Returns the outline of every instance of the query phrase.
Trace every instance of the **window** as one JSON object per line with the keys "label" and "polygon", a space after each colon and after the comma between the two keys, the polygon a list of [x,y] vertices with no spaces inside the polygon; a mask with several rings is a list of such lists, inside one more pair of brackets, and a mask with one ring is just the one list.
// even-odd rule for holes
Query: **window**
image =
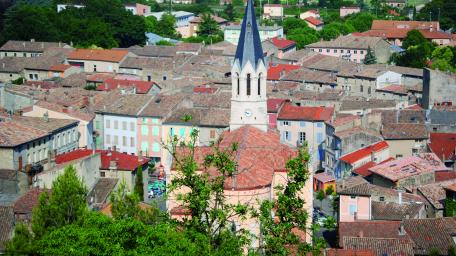
{"label": "window", "polygon": [[334,49],[334,53],[337,53],[338,50],[336,49]]}
{"label": "window", "polygon": [[113,145],[114,143],[114,145],[118,145],[118,136],[116,135],[114,135]]}
{"label": "window", "polygon": [[134,122],[130,122],[130,131],[135,131],[135,126]]}
{"label": "window", "polygon": [[116,120],[114,120],[114,129],[118,129],[118,121]]}
{"label": "window", "polygon": [[97,72],[97,65],[94,65],[93,68],[93,72]]}
{"label": "window", "polygon": [[134,137],[130,137],[130,147],[135,147],[135,142]]}
{"label": "window", "polygon": [[181,138],[185,137],[185,128],[179,128],[179,137]]}
{"label": "window", "polygon": [[371,94],[371,87],[368,87],[368,94]]}
{"label": "window", "polygon": [[329,53],[330,53],[330,49],[326,49],[326,52]]}
{"label": "window", "polygon": [[172,136],[173,138],[174,134],[174,128],[170,128],[170,136]]}
{"label": "window", "polygon": [[122,128],[123,130],[127,130],[127,122],[126,121],[122,121]]}
{"label": "window", "polygon": [[239,75],[240,74],[236,73],[237,79],[237,95],[241,94],[240,93],[240,80]]}
{"label": "window", "polygon": [[96,148],[100,148],[101,146],[101,142],[102,144],[101,139],[101,137],[99,136],[97,136],[95,140],[96,146]]}
{"label": "window", "polygon": [[364,51],[362,50],[361,49],[360,54],[364,54]]}
{"label": "window", "polygon": [[147,118],[142,118],[142,120],[143,124],[147,124]]}
{"label": "window", "polygon": [[167,79],[167,77],[165,76],[163,76],[163,81],[166,81]]}
{"label": "window", "polygon": [[354,54],[357,54],[357,50],[354,50]]}
{"label": "window", "polygon": [[105,177],[105,175],[106,177],[105,172],[100,172],[100,177]]}
{"label": "window", "polygon": [[107,144],[111,144],[111,137],[108,133],[108,135],[106,135],[106,142]]}
{"label": "window", "polygon": [[401,154],[396,154],[396,159],[401,158],[404,156]]}
{"label": "window", "polygon": [[148,142],[147,141],[143,141],[141,144],[141,151],[143,152],[147,152],[148,150]]}
{"label": "window", "polygon": [[282,122],[283,126],[289,126],[289,124],[290,126],[289,121],[284,121]]}
{"label": "window", "polygon": [[322,49],[319,49],[319,52],[322,52]]}
{"label": "window", "polygon": [[249,97],[251,94],[251,75],[249,74],[247,74],[247,79],[246,83],[247,81],[247,85],[246,92]]}
{"label": "window", "polygon": [[151,80],[151,76],[149,74],[147,77],[147,81],[150,82]]}
{"label": "window", "polygon": [[95,128],[98,130],[102,129],[101,128],[101,122],[100,121],[96,121],[95,124]]}
{"label": "window", "polygon": [[159,152],[160,151],[160,147],[159,143],[155,142],[153,144],[152,151],[155,152]]}
{"label": "window", "polygon": [[122,144],[125,148],[127,145],[127,137],[126,136],[122,136]]}
{"label": "window", "polygon": [[159,122],[158,123],[158,118],[152,118],[152,123],[154,124],[158,124]]}
{"label": "window", "polygon": [[380,202],[384,202],[385,200],[384,196],[380,196],[379,200]]}
{"label": "window", "polygon": [[31,80],[33,80],[33,74],[29,74],[30,81]]}
{"label": "window", "polygon": [[322,143],[324,139],[323,138],[323,134],[319,132],[317,134],[317,143]]}
{"label": "window", "polygon": [[216,134],[215,130],[210,130],[210,138],[213,139],[215,138]]}
{"label": "window", "polygon": [[110,120],[106,120],[106,128],[108,128],[109,129],[111,125],[110,122]]}
{"label": "window", "polygon": [[341,49],[341,53],[344,53],[344,51],[345,50]]}
{"label": "window", "polygon": [[299,141],[301,144],[305,142],[304,141],[306,140],[306,133],[304,132],[299,132]]}
{"label": "window", "polygon": [[284,140],[289,141],[291,140],[291,133],[289,131],[285,131],[283,135],[284,136]]}
{"label": "window", "polygon": [[363,85],[360,85],[360,92],[363,92]]}
{"label": "window", "polygon": [[355,205],[351,205],[353,204],[349,205],[350,216],[351,215],[355,215],[355,214],[357,211],[357,206]]}
{"label": "window", "polygon": [[317,122],[317,127],[319,128],[323,128],[323,122]]}
{"label": "window", "polygon": [[350,50],[347,50],[347,53],[350,53]]}
{"label": "window", "polygon": [[260,95],[261,95],[261,72],[258,77],[257,86],[258,87],[257,90],[257,94]]}
{"label": "window", "polygon": [[155,136],[159,136],[159,127],[158,126],[154,126],[152,129],[152,135]]}
{"label": "window", "polygon": [[143,125],[145,124],[141,125],[141,134],[144,135],[148,135],[148,129],[147,125]]}
{"label": "window", "polygon": [[300,127],[305,127],[305,121],[300,121]]}

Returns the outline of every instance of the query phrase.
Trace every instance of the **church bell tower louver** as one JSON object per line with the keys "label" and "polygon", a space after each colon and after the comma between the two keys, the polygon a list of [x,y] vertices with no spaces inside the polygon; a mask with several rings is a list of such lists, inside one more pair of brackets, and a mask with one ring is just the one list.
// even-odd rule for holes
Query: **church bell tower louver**
{"label": "church bell tower louver", "polygon": [[251,125],[263,131],[267,131],[268,126],[266,81],[267,77],[267,70],[255,15],[254,10],[253,0],[248,0],[245,9],[245,14],[241,26],[241,31],[236,51],[234,62],[231,70],[232,84],[231,112],[230,125],[230,130],[234,130],[244,125]]}

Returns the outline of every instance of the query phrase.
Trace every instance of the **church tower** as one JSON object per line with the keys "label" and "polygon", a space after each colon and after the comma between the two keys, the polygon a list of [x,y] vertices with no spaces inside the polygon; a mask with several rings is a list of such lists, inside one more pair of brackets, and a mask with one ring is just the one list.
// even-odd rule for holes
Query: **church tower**
{"label": "church tower", "polygon": [[245,13],[241,27],[241,31],[231,72],[232,82],[231,114],[230,123],[230,130],[234,130],[244,125],[251,125],[263,131],[267,131],[268,124],[266,87],[267,69],[256,20],[254,12],[253,0],[248,0],[245,9]]}

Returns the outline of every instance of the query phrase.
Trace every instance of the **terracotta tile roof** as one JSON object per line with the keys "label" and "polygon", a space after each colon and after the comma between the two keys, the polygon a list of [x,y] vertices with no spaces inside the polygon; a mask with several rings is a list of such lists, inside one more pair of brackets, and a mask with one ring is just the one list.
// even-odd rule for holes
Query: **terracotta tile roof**
{"label": "terracotta tile roof", "polygon": [[311,16],[304,19],[304,20],[309,23],[315,26],[320,26],[324,24],[323,21],[320,20],[314,17]]}
{"label": "terracotta tile roof", "polygon": [[38,203],[39,195],[43,192],[47,192],[50,190],[46,190],[38,188],[32,188],[24,195],[19,198],[14,204],[14,213],[17,214],[31,214],[33,210],[33,209]]}
{"label": "terracotta tile roof", "polygon": [[101,204],[106,203],[108,197],[118,182],[118,178],[99,178],[87,197],[87,201],[90,203],[97,204]]}
{"label": "terracotta tile roof", "polygon": [[[343,189],[338,186],[338,194],[345,195],[363,196],[367,196],[378,197],[385,196],[393,198],[399,198],[399,194],[398,190],[393,189],[379,186],[365,182]],[[424,203],[425,199],[421,196],[410,193],[402,192],[402,200],[404,203],[408,202],[413,203],[420,202]],[[363,178],[357,176],[361,179]]]}
{"label": "terracotta tile roof", "polygon": [[[201,43],[193,43],[181,42],[176,44],[176,53],[195,53],[201,51],[203,44]],[[224,22],[226,22],[227,21],[222,18],[218,17],[216,19],[223,23]]]}
{"label": "terracotta tile roof", "polygon": [[408,110],[423,110],[423,109],[420,105],[416,104],[412,105],[406,108]]}
{"label": "terracotta tile roof", "polygon": [[287,73],[285,73],[285,76],[281,77],[281,80],[290,81],[294,81],[302,83],[302,81],[305,81],[309,83],[313,83],[312,82],[325,84],[334,85],[337,83],[337,77],[331,73],[329,72],[316,70],[312,70],[307,68],[302,68],[298,69],[292,70]]}
{"label": "terracotta tile roof", "polygon": [[323,183],[332,182],[330,181],[335,181],[335,178],[331,175],[325,172],[320,173],[314,174],[314,179],[315,179]]}
{"label": "terracotta tile roof", "polygon": [[0,49],[0,51],[6,51],[27,52],[43,52],[50,48],[55,47],[60,47],[69,46],[63,43],[53,42],[49,42],[27,41],[22,41],[8,40]]}
{"label": "terracotta tile roof", "polygon": [[360,149],[358,150],[340,157],[340,160],[350,164],[353,164],[360,160],[361,160],[366,157],[371,155],[372,153],[376,153],[384,150],[390,147],[389,146],[385,141],[381,141],[376,143]]}
{"label": "terracotta tile roof", "polygon": [[[377,163],[371,161],[353,170],[352,172],[362,176],[365,177],[367,177],[371,175],[372,173],[368,170],[372,167],[376,166],[377,164]],[[391,157],[387,159],[386,160],[379,163],[378,164],[382,164],[393,160],[396,158]]]}
{"label": "terracotta tile roof", "polygon": [[49,118],[47,122],[43,117],[34,117],[16,116],[13,118],[13,122],[15,122],[19,123],[24,126],[31,127],[35,129],[37,129],[50,133],[68,126],[77,125],[79,121],[76,120],[64,119]]}
{"label": "terracotta tile roof", "polygon": [[321,41],[307,45],[306,48],[333,48],[354,49],[368,49],[368,47],[374,48],[379,43],[384,40],[380,37],[367,37],[351,35],[347,35],[345,36],[339,36],[338,38],[328,41]]}
{"label": "terracotta tile roof", "polygon": [[50,71],[51,67],[57,64],[61,64],[64,62],[65,58],[64,56],[48,56],[42,55],[44,56],[40,56],[32,58],[24,58],[26,63],[24,69],[32,70],[49,71]]}
{"label": "terracotta tile roof", "polygon": [[133,46],[126,49],[121,49],[123,50],[127,50],[137,55],[137,56],[148,57],[163,57],[172,58],[177,55],[176,54],[177,50],[177,46],[163,46],[151,45],[147,45],[143,47],[135,46]]}
{"label": "terracotta tile roof", "polygon": [[426,205],[422,203],[403,203],[401,204],[393,202],[372,202],[372,220],[402,220],[408,218],[406,217],[412,218],[419,217],[419,213]]}
{"label": "terracotta tile roof", "polygon": [[194,108],[195,107],[204,108],[222,108],[229,109],[231,105],[231,92],[221,91],[217,92],[219,93],[211,94],[191,94],[189,98],[193,103]]}
{"label": "terracotta tile roof", "polygon": [[111,114],[114,114],[130,116],[138,116],[150,102],[154,100],[154,96],[146,94],[124,94],[119,97],[108,104],[96,110],[96,112]]}
{"label": "terracotta tile roof", "polygon": [[97,90],[100,91],[109,91],[114,90],[118,88],[136,88],[136,94],[147,94],[154,85],[159,86],[154,82],[143,81],[137,80],[122,80],[118,79],[106,78],[103,83],[98,85]]}
{"label": "terracotta tile roof", "polygon": [[379,238],[392,238],[396,239],[405,237],[399,234],[399,230],[401,222],[399,221],[369,221],[357,220],[359,221],[347,222],[339,222],[338,232],[339,236],[339,240],[341,243],[344,237],[356,237]]}
{"label": "terracotta tile roof", "polygon": [[444,189],[445,187],[456,183],[456,177],[455,179],[438,182],[418,187],[417,189],[423,196],[435,209],[440,210],[444,209],[444,201],[446,197],[445,191]]}
{"label": "terracotta tile roof", "polygon": [[382,91],[396,94],[403,95],[407,95],[408,93],[408,92],[407,88],[403,85],[389,85],[382,88],[376,90],[378,91]]}
{"label": "terracotta tile roof", "polygon": [[455,182],[451,184],[444,187],[445,190],[450,190],[448,191],[456,192],[456,181],[453,181]]}
{"label": "terracotta tile roof", "polygon": [[13,207],[11,206],[0,205],[0,252],[2,252],[5,248],[6,242],[10,240],[13,234],[14,228],[14,216]]}
{"label": "terracotta tile roof", "polygon": [[455,161],[456,159],[456,133],[430,133],[430,143],[428,143],[428,145],[431,151],[435,154],[443,161],[447,160],[451,160]]}
{"label": "terracotta tile roof", "polygon": [[208,94],[212,94],[216,93],[219,89],[220,88],[210,87],[201,86],[197,86],[193,88],[193,92],[196,93]]}
{"label": "terracotta tile roof", "polygon": [[342,104],[340,108],[341,111],[352,110],[372,109],[379,108],[395,108],[397,103],[393,100],[371,99],[367,102],[366,99],[351,99],[349,98],[347,99],[342,100]]}
{"label": "terracotta tile roof", "polygon": [[[172,114],[167,118],[163,122],[163,124],[182,124],[192,126],[199,126],[222,127],[228,127],[230,120],[230,109],[221,109],[213,108],[209,109],[197,108],[181,108],[183,109],[174,110]],[[189,122],[184,122],[181,118],[187,115],[193,116]]]}
{"label": "terracotta tile roof", "polygon": [[391,161],[376,166],[369,169],[371,172],[381,176],[394,182],[405,178],[430,172],[449,170],[438,158],[435,154],[431,153],[424,153],[416,156],[411,156],[405,157]]}
{"label": "terracotta tile roof", "polygon": [[297,65],[287,64],[270,64],[267,73],[267,80],[279,80],[284,76],[291,72],[291,71],[296,70],[300,68],[301,67]]}
{"label": "terracotta tile roof", "polygon": [[[138,156],[132,155],[127,154],[116,151],[100,150],[96,150],[95,153],[99,153],[101,158],[101,169],[108,170],[110,166],[110,161],[117,161],[117,170],[128,171],[133,171],[140,166],[142,166],[148,163],[149,159],[144,157],[141,161]],[[86,157],[94,153],[93,150],[85,149],[79,149],[63,154],[56,156],[56,163],[61,164],[65,163]]]}
{"label": "terracotta tile roof", "polygon": [[68,59],[71,60],[84,60],[95,61],[116,62],[120,62],[127,56],[128,52],[128,51],[120,50],[116,50],[94,49],[76,49],[68,55]]}
{"label": "terracotta tile roof", "polygon": [[140,69],[141,70],[147,69],[160,70],[172,70],[173,68],[173,63],[174,59],[170,58],[158,58],[136,57],[128,57],[120,64],[120,68]]}
{"label": "terracotta tile roof", "polygon": [[456,171],[451,171],[451,170],[449,171],[441,171],[435,172],[435,181],[438,182],[448,180],[456,179]]}
{"label": "terracotta tile roof", "polygon": [[[407,33],[412,29],[385,29],[381,30],[369,30],[361,33],[357,33],[357,36],[364,37],[379,37],[391,39],[404,39],[407,35]],[[426,39],[452,39],[452,35],[448,33],[440,31],[418,30]]]}
{"label": "terracotta tile roof", "polygon": [[296,45],[296,42],[282,38],[275,37],[271,39],[271,41],[274,45],[280,49],[285,49]]}
{"label": "terracotta tile roof", "polygon": [[[214,15],[210,14],[212,15],[210,15],[212,19],[216,21],[217,23],[222,24],[227,22],[227,20],[218,16]],[[200,24],[203,20],[201,15],[199,15],[195,17],[189,22],[192,23]]]}
{"label": "terracotta tile roof", "polygon": [[384,123],[381,132],[382,136],[387,140],[402,140],[423,139],[428,139],[429,135],[426,128],[424,124],[402,123]]}
{"label": "terracotta tile roof", "polygon": [[22,72],[27,63],[24,61],[22,57],[2,57],[4,58],[0,58],[0,73],[18,73]]}
{"label": "terracotta tile roof", "polygon": [[437,21],[427,22],[429,21],[408,21],[388,20],[374,20],[372,23],[371,29],[373,30],[392,29],[422,29],[426,28],[428,29],[432,27],[435,29],[439,29],[439,22]]}
{"label": "terracotta tile roof", "polygon": [[334,112],[334,109],[330,107],[314,107],[298,106],[294,106],[290,104],[285,104],[280,110],[278,114],[278,119],[283,120],[288,120],[323,121],[328,121],[332,116]]}
{"label": "terracotta tile roof", "polygon": [[[275,170],[284,169],[287,160],[295,156],[297,152],[285,145],[280,143],[280,139],[278,134],[270,131],[264,132],[251,126],[243,126],[235,130],[224,132],[221,136],[222,140],[219,146],[223,149],[230,148],[234,142],[238,144],[238,149],[235,154],[234,159],[238,162],[237,173],[231,177],[227,177],[225,184],[225,189],[242,190],[248,190],[261,188],[271,186],[274,173]],[[204,160],[204,156],[213,150],[209,147],[198,147],[195,152],[195,157],[200,166]],[[207,172],[213,177],[219,175],[217,171],[210,169]],[[180,149],[179,155],[184,154],[184,150]]]}
{"label": "terracotta tile roof", "polygon": [[413,219],[404,220],[404,226],[407,233],[415,245],[415,255],[427,255],[434,249],[438,249],[441,255],[445,255],[450,246],[454,246],[454,242],[453,237],[456,233],[456,217],[449,217],[445,218]]}
{"label": "terracotta tile roof", "polygon": [[71,65],[61,64],[54,64],[56,65],[52,65],[49,69],[49,71],[63,72],[72,67]]}
{"label": "terracotta tile roof", "polygon": [[377,109],[372,111],[374,113],[380,113],[382,118],[382,123],[384,124],[401,123],[415,123],[424,124],[426,120],[425,111],[421,110],[408,109],[390,110],[379,110]]}
{"label": "terracotta tile roof", "polygon": [[361,249],[327,249],[326,254],[323,255],[330,256],[376,256],[376,255],[373,250],[365,249],[367,250]]}
{"label": "terracotta tile roof", "polygon": [[343,242],[343,247],[351,249],[370,249],[374,251],[376,256],[381,256],[385,255],[392,256],[414,256],[413,244],[410,240],[402,239],[379,238],[361,237],[344,237]]}
{"label": "terracotta tile roof", "polygon": [[280,107],[283,103],[287,101],[286,99],[270,98],[268,98],[267,103],[267,112],[270,113],[277,113]]}
{"label": "terracotta tile roof", "polygon": [[[150,101],[140,113],[139,116],[148,117],[166,117],[184,100],[187,95],[179,93],[171,95],[158,95],[151,101]],[[207,97],[207,95],[203,95],[201,96]]]}

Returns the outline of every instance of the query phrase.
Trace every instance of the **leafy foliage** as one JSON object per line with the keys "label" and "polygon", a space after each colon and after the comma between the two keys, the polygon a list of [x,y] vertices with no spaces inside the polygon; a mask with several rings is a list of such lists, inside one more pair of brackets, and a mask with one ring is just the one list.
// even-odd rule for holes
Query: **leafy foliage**
{"label": "leafy foliage", "polygon": [[221,33],[218,23],[212,18],[210,14],[206,13],[202,15],[202,22],[199,24],[198,29],[198,35],[204,37],[216,35]]}
{"label": "leafy foliage", "polygon": [[446,198],[444,202],[445,208],[445,216],[448,217],[452,217],[456,216],[456,202],[453,200],[449,198]]}
{"label": "leafy foliage", "polygon": [[426,66],[427,62],[430,58],[434,47],[430,42],[425,39],[421,33],[417,30],[412,30],[407,33],[407,35],[402,44],[402,46],[405,50],[405,53],[399,54],[401,55],[395,54],[392,57],[393,61],[400,66],[404,66],[416,68],[422,68]]}
{"label": "leafy foliage", "polygon": [[377,62],[375,54],[370,47],[369,45],[367,51],[364,61],[362,62],[367,65],[371,64],[375,64]]}
{"label": "leafy foliage", "polygon": [[144,200],[144,190],[143,173],[142,166],[140,166],[136,171],[136,173],[134,191],[138,196],[141,202],[142,201]]}

